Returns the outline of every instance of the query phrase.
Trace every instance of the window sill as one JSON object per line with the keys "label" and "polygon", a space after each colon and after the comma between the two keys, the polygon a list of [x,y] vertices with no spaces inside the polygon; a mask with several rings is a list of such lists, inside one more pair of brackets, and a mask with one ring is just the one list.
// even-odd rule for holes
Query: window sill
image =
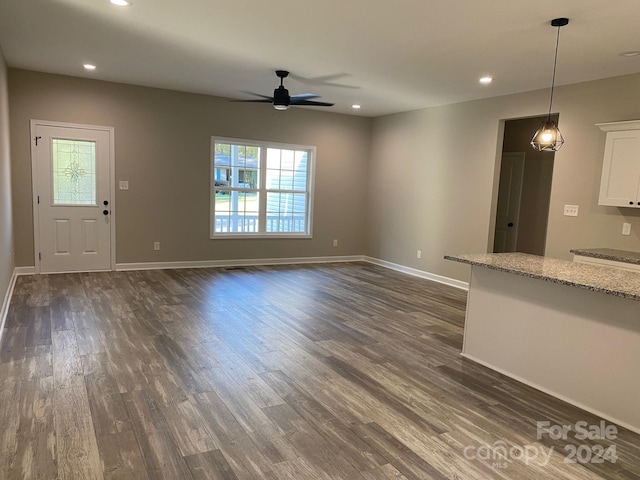
{"label": "window sill", "polygon": [[267,234],[237,234],[231,233],[229,234],[217,234],[209,237],[212,240],[239,239],[304,239],[308,239],[312,238],[312,234],[287,234],[283,233]]}

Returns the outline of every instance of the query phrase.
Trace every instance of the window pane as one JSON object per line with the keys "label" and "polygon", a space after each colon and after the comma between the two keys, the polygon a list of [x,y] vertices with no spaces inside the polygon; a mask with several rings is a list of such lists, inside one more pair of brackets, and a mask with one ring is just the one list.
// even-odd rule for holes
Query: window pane
{"label": "window pane", "polygon": [[268,169],[266,177],[266,188],[270,190],[280,190],[280,170]]}
{"label": "window pane", "polygon": [[306,231],[306,194],[278,193],[273,193],[269,192],[267,195],[267,201],[266,232],[282,232],[301,233]]}
{"label": "window pane", "polygon": [[215,207],[214,232],[235,233],[255,233],[259,232],[259,197],[257,192],[244,192],[232,190],[223,195],[217,194],[215,201]]}
{"label": "window pane", "polygon": [[259,171],[260,155],[260,147],[248,145],[220,143],[216,142],[214,149],[214,186],[254,189],[259,188],[259,183],[260,175]]}
{"label": "window pane", "polygon": [[96,200],[96,143],[91,141],[80,141],[57,139],[53,139],[52,148],[52,154],[53,204],[82,205],[97,205]]}
{"label": "window pane", "polygon": [[[307,151],[301,151],[268,149],[268,151],[273,159],[267,171],[267,189],[272,190],[287,190],[306,191],[308,187],[307,182]],[[278,162],[282,168],[277,169]]]}
{"label": "window pane", "polygon": [[280,149],[268,148],[267,151],[267,169],[280,169]]}
{"label": "window pane", "polygon": [[298,191],[307,191],[307,180],[308,176],[307,171],[307,152],[297,151],[296,154],[296,160],[295,167],[293,184],[292,189]]}
{"label": "window pane", "polygon": [[287,170],[292,171],[294,170],[295,162],[294,151],[290,150],[281,150],[281,170]]}

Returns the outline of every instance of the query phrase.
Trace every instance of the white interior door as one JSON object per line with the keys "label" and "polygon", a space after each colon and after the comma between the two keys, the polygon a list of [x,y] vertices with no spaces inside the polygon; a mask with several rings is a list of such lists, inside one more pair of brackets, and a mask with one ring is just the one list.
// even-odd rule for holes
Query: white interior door
{"label": "white interior door", "polygon": [[518,152],[516,153],[507,153],[503,154],[501,164],[497,210],[494,243],[494,252],[499,253],[516,251],[517,236],[524,169],[525,152]]}
{"label": "white interior door", "polygon": [[113,130],[105,127],[85,127],[65,126],[34,121],[32,126],[34,181],[34,228],[36,251],[36,271],[43,273],[107,270],[112,269],[112,231],[113,227],[111,190],[112,152]]}

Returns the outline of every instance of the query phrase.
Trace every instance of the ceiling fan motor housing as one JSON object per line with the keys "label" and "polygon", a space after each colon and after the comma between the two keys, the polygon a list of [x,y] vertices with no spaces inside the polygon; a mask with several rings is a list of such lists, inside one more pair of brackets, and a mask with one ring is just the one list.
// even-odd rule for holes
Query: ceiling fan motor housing
{"label": "ceiling fan motor housing", "polygon": [[289,91],[281,85],[274,90],[273,99],[273,105],[276,106],[288,107],[290,104],[290,98]]}

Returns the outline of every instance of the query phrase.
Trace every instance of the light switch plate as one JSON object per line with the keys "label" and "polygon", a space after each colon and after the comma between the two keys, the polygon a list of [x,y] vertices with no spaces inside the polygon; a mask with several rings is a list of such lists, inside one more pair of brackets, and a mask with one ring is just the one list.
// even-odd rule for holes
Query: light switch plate
{"label": "light switch plate", "polygon": [[129,185],[128,181],[124,180],[120,180],[119,183],[119,189],[122,190],[127,190],[129,189]]}
{"label": "light switch plate", "polygon": [[622,234],[623,235],[630,235],[631,233],[631,224],[629,223],[623,223]]}
{"label": "light switch plate", "polygon": [[577,217],[578,215],[579,206],[577,205],[565,205],[564,208],[564,216],[572,216]]}

